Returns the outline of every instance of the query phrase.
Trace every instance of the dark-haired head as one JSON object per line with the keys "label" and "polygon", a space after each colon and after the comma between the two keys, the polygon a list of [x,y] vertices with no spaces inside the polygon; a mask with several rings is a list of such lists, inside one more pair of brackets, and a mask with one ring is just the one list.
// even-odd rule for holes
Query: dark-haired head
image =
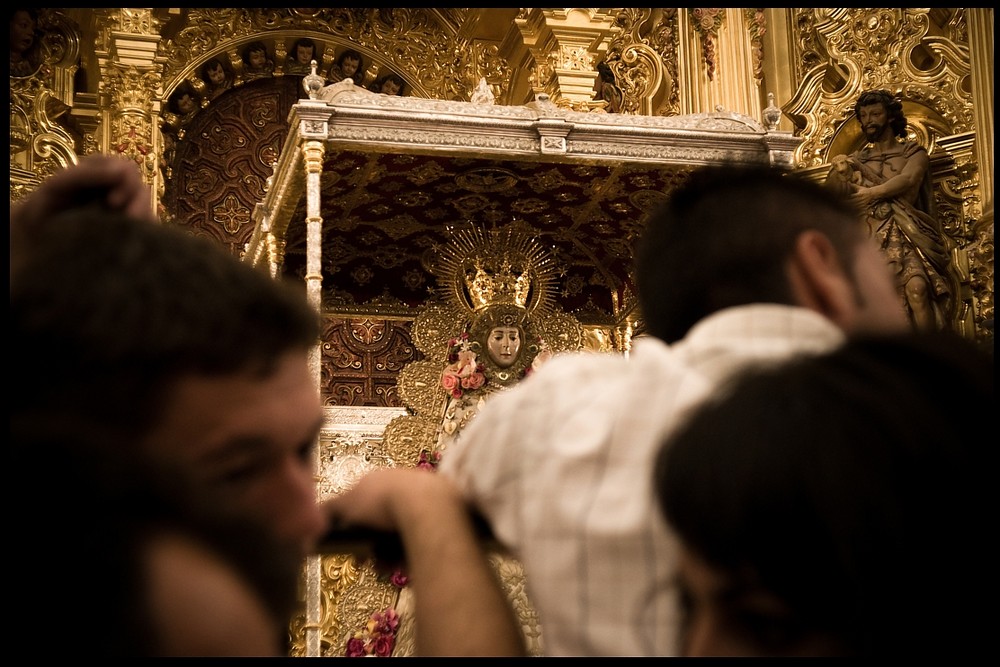
{"label": "dark-haired head", "polygon": [[838,652],[860,655],[943,655],[966,650],[989,635],[977,600],[993,566],[986,563],[989,508],[993,503],[981,420],[993,410],[993,357],[974,344],[951,334],[912,334],[859,338],[826,355],[805,358],[736,378],[718,398],[699,408],[662,448],[656,465],[655,484],[664,514],[680,535],[687,550],[715,570],[735,590],[754,591],[773,600],[779,612],[738,626],[755,651],[775,654],[796,652],[806,637],[825,637]]}
{"label": "dark-haired head", "polygon": [[903,111],[903,106],[900,100],[889,91],[883,89],[862,92],[856,102],[854,108],[855,117],[861,122],[861,109],[866,106],[881,105],[885,108],[888,120],[895,136],[901,138],[906,136],[907,120]]}
{"label": "dark-haired head", "polygon": [[649,333],[668,342],[679,341],[697,321],[724,308],[755,303],[797,304],[787,270],[799,236],[806,230],[816,230],[826,237],[847,272],[851,268],[856,247],[863,238],[856,210],[847,202],[816,183],[774,167],[725,165],[698,168],[647,219],[636,255],[637,291]]}
{"label": "dark-haired head", "polygon": [[310,349],[318,335],[318,317],[299,292],[242,262],[214,243],[169,226],[143,222],[95,208],[83,208],[37,221],[11,238],[17,249],[11,269],[11,344],[33,363],[15,368],[15,382],[20,389],[12,400],[11,434],[27,441],[50,441],[65,437],[124,448],[133,446],[154,421],[175,381],[187,375],[218,376],[242,372],[267,375],[285,352]]}

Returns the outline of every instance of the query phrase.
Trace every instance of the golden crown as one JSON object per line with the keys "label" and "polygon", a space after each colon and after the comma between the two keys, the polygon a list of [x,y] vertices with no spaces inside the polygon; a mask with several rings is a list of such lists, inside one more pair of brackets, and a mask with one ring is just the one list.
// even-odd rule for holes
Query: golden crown
{"label": "golden crown", "polygon": [[530,311],[548,311],[554,302],[553,287],[558,269],[550,252],[531,236],[530,231],[512,224],[499,229],[487,230],[472,228],[453,232],[449,244],[439,249],[433,272],[438,278],[442,295],[467,310],[478,313],[493,305],[514,305]]}
{"label": "golden crown", "polygon": [[495,304],[512,304],[526,309],[531,287],[531,276],[527,270],[516,269],[508,259],[502,258],[499,262],[493,261],[489,258],[477,258],[473,265],[474,271],[467,274],[466,286],[473,310],[478,311]]}

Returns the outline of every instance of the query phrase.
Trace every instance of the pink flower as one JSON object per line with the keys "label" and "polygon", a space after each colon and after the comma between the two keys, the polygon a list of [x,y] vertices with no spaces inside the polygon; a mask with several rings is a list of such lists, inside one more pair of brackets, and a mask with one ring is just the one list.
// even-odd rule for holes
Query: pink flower
{"label": "pink flower", "polygon": [[408,576],[400,570],[395,570],[391,576],[390,580],[392,584],[400,588],[404,587],[408,584],[409,580]]}
{"label": "pink flower", "polygon": [[476,353],[470,349],[467,342],[469,338],[468,333],[462,333],[459,337],[449,340],[449,352],[448,359],[449,363],[442,372],[442,386],[453,398],[458,399],[463,396],[463,389],[469,391],[481,388],[486,382],[484,365],[478,361]]}
{"label": "pink flower", "polygon": [[469,390],[479,389],[485,382],[485,376],[479,372],[474,372],[470,375],[462,379],[461,384],[462,388]]}
{"label": "pink flower", "polygon": [[369,633],[373,635],[386,634],[394,634],[399,625],[399,618],[397,613],[393,608],[389,608],[382,612],[373,614],[368,624]]}
{"label": "pink flower", "polygon": [[363,657],[368,654],[365,649],[364,641],[359,637],[353,637],[348,640],[346,647],[346,657]]}
{"label": "pink flower", "polygon": [[459,376],[446,370],[441,379],[442,386],[445,390],[454,394],[455,390],[460,387],[460,381]]}
{"label": "pink flower", "polygon": [[417,465],[418,468],[434,471],[435,470],[440,460],[440,452],[436,452],[432,453],[425,449],[420,452],[420,453]]}
{"label": "pink flower", "polygon": [[381,635],[374,640],[374,655],[381,657],[389,657],[392,652],[394,644],[394,637],[391,635]]}
{"label": "pink flower", "polygon": [[[389,657],[394,647],[395,635],[399,625],[399,617],[394,608],[388,608],[382,612],[373,613],[368,620],[364,631],[355,633],[353,637],[348,639],[345,649],[346,657]],[[398,569],[394,576],[398,575],[404,579],[403,585],[405,585],[405,576]]]}

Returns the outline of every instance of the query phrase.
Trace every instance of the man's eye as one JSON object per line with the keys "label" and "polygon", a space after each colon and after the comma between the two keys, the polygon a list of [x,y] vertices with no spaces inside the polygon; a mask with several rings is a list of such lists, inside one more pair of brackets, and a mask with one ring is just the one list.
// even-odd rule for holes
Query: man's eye
{"label": "man's eye", "polygon": [[761,648],[763,652],[774,655],[788,652],[794,650],[803,640],[806,634],[805,629],[802,624],[791,617],[782,615],[777,616],[753,612],[742,612],[737,615],[735,626],[744,630],[748,640]]}
{"label": "man's eye", "polygon": [[300,445],[297,451],[297,457],[300,462],[311,465],[313,451],[315,446],[314,441],[307,441]]}
{"label": "man's eye", "polygon": [[266,461],[260,460],[252,460],[231,466],[220,472],[218,479],[223,482],[229,484],[238,484],[254,478],[265,471],[267,467]]}

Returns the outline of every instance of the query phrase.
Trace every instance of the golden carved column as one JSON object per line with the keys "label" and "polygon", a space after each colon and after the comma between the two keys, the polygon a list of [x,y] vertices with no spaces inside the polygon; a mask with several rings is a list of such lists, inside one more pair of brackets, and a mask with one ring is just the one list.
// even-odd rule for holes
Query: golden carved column
{"label": "golden carved column", "polygon": [[968,25],[968,36],[972,75],[972,87],[976,133],[975,152],[978,165],[982,207],[984,211],[988,202],[993,202],[994,134],[994,115],[993,111],[994,91],[993,77],[994,73],[994,32],[993,9],[987,8],[967,8],[966,13]]}
{"label": "golden carved column", "polygon": [[160,41],[159,22],[152,14],[152,9],[129,8],[97,10],[97,42],[95,46],[101,77],[99,108],[101,109],[97,143],[101,152],[120,155],[136,162],[142,172],[145,181],[154,186],[154,194],[159,192],[157,157],[161,145],[159,131],[154,121],[159,115],[163,63],[162,59],[157,57],[157,49]]}
{"label": "golden carved column", "polygon": [[[765,30],[763,42],[764,53],[762,66],[765,84],[765,93],[773,93],[775,103],[779,107],[791,99],[795,93],[796,84],[795,77],[795,68],[791,66],[795,51],[794,46],[794,24],[792,10],[788,8],[764,9]],[[794,125],[784,113],[779,121],[777,130],[785,131],[794,131]]]}
{"label": "golden carved column", "polygon": [[680,80],[680,114],[687,114],[713,112],[720,106],[727,111],[739,113],[760,120],[763,106],[756,81],[755,64],[750,41],[755,33],[744,9],[736,8],[693,8],[678,11],[679,41],[678,47]]}
{"label": "golden carved column", "polygon": [[570,105],[586,105],[594,96],[594,81],[597,77],[595,66],[607,50],[610,39],[616,31],[614,24],[615,15],[598,9],[546,9],[532,8],[526,16],[517,19],[524,42],[535,58],[536,68],[535,80],[532,87],[536,92],[546,92],[556,103]]}
{"label": "golden carved column", "polygon": [[[304,157],[306,176],[306,273],[305,277],[307,298],[318,312],[322,312],[322,285],[321,190],[320,179],[325,148],[323,141],[311,140],[305,142],[301,149]],[[307,558],[305,580],[305,656],[322,656],[321,642],[322,632],[321,622],[322,618],[322,559],[318,555]],[[321,392],[321,344],[318,340],[310,354],[310,368],[315,378],[317,390]],[[320,479],[319,447],[315,453],[314,468],[317,472],[317,479]]]}

